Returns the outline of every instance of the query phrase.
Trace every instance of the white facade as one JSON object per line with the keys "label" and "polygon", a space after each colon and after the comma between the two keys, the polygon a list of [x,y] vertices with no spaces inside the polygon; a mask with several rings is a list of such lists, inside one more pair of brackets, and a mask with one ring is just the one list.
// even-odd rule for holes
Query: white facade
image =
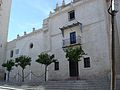
{"label": "white facade", "polygon": [[[79,72],[80,78],[85,79],[101,77],[105,77],[106,73],[110,72],[110,62],[109,53],[108,34],[106,30],[107,30],[107,26],[106,22],[107,22],[106,16],[107,12],[105,12],[106,8],[106,4],[104,0],[90,0],[92,1],[87,0],[85,0],[80,1],[67,7],[61,11],[56,12],[56,14],[52,16],[51,15],[50,22],[48,23],[52,24],[49,26],[51,31],[50,31],[52,35],[51,39],[52,45],[52,50],[55,54],[59,53],[58,54],[63,57],[65,56],[61,50],[61,46],[60,42],[62,42],[61,36],[59,28],[65,26],[70,25],[73,23],[79,22],[82,23],[82,30],[83,28],[81,35],[81,41],[83,49],[91,59],[91,67],[86,69],[85,67],[84,69],[84,63],[85,62],[81,61],[79,67]],[[59,79],[60,78],[64,76],[64,78],[69,77],[69,65],[68,61],[64,58],[61,58],[60,56],[60,62],[62,65],[59,66],[64,69],[60,71],[62,72],[58,71],[57,72],[62,73],[63,76],[60,75],[62,74],[58,74]],[[76,16],[75,20],[71,21],[68,20],[68,12],[72,10],[75,10],[75,14]],[[54,77],[52,79],[57,75],[52,73],[56,73],[53,69],[50,77]],[[66,62],[66,63],[63,68],[63,62],[63,61]],[[64,38],[70,38],[69,35]],[[66,72],[64,71],[65,69],[66,66]],[[63,18],[65,19],[62,19]],[[61,54],[63,55],[60,55]]]}
{"label": "white facade", "polygon": [[7,39],[8,31],[9,22],[10,12],[11,4],[11,0],[0,0],[0,78],[1,80],[4,73],[1,65],[2,65],[3,62],[5,62],[6,52]]}
{"label": "white facade", "polygon": [[[70,74],[70,70],[69,61],[65,58],[65,54],[63,50],[63,40],[68,40],[68,43],[64,42],[64,45],[70,45],[70,33],[72,32],[76,32],[76,37],[80,37],[77,42],[82,45],[83,50],[88,54],[83,57],[89,57],[90,59],[90,67],[85,69],[84,65],[85,63],[83,58],[79,63],[78,68],[79,78],[82,79],[95,79],[102,78],[107,79],[109,74],[110,74],[110,65],[111,67],[110,61],[111,63],[110,56],[110,31],[109,33],[110,27],[110,22],[109,18],[110,18],[107,11],[108,7],[108,2],[104,0],[73,0],[75,1],[64,6],[58,7],[56,9],[54,13],[50,13],[49,17],[48,18],[44,20],[42,29],[36,30],[28,34],[23,35],[25,36],[20,36],[16,39],[10,42],[8,42],[7,47],[7,52],[6,57],[7,59],[19,57],[21,55],[26,55],[31,57],[32,59],[32,64],[31,66],[26,68],[26,76],[31,70],[34,74],[38,75],[42,75],[44,72],[44,66],[37,63],[34,61],[36,60],[38,55],[42,52],[46,52],[50,53],[55,54],[55,58],[58,59],[59,65],[59,70],[54,70],[54,63],[51,64],[48,68],[48,72],[47,74],[48,80],[60,80],[69,79],[71,78]],[[74,20],[69,21],[69,14],[68,12],[72,11],[73,9],[75,13],[75,17]],[[19,67],[19,70],[16,68],[12,71],[11,76],[17,75],[17,72],[21,73]],[[30,74],[28,78],[26,79],[38,80],[39,78],[34,76]],[[13,55],[11,58],[10,55],[11,51],[13,51]],[[29,48],[31,44],[33,44],[33,48]],[[18,50],[18,53],[15,52]],[[120,32],[120,27],[119,30]]]}

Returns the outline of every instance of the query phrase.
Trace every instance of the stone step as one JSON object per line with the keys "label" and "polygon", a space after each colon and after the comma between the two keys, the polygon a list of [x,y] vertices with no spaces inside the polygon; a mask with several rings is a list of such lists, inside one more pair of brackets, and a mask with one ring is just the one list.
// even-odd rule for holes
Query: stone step
{"label": "stone step", "polygon": [[[78,80],[76,81],[53,81],[41,82],[26,84],[26,86],[24,82],[24,84],[21,85],[23,86],[16,86],[16,89],[17,87],[22,89],[25,90],[110,90],[110,81],[104,80],[90,80],[92,81],[88,80]],[[120,90],[120,80],[117,80],[117,89],[115,90]]]}
{"label": "stone step", "polygon": [[110,82],[106,81],[100,81],[94,80],[96,81],[91,81],[81,80],[83,81],[79,80],[77,81],[49,81],[45,83],[42,83],[41,86],[42,86],[46,89],[44,90],[110,90]]}

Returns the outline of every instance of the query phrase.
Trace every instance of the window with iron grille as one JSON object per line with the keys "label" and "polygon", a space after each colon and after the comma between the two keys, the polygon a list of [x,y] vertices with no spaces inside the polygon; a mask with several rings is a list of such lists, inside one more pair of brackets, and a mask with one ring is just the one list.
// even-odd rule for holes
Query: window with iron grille
{"label": "window with iron grille", "polygon": [[84,68],[89,68],[90,66],[90,57],[86,57],[85,59],[84,57]]}
{"label": "window with iron grille", "polygon": [[76,43],[76,32],[71,32],[70,35],[70,44],[72,44]]}
{"label": "window with iron grille", "polygon": [[69,12],[68,11],[68,15],[69,21],[76,19],[75,18],[75,11],[73,10]]}
{"label": "window with iron grille", "polygon": [[11,50],[10,55],[11,59],[13,56],[13,52],[14,54],[13,50]]}
{"label": "window with iron grille", "polygon": [[59,70],[59,62],[55,62],[54,65],[55,63],[55,70]]}

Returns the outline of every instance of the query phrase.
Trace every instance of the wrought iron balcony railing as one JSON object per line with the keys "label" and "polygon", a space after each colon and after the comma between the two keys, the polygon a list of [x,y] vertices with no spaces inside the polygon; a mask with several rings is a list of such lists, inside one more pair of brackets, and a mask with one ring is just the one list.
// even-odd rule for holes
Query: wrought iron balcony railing
{"label": "wrought iron balcony railing", "polygon": [[81,38],[82,37],[78,36],[76,38],[71,40],[70,38],[66,39],[63,39],[63,48],[67,47],[68,46],[74,45],[81,44]]}

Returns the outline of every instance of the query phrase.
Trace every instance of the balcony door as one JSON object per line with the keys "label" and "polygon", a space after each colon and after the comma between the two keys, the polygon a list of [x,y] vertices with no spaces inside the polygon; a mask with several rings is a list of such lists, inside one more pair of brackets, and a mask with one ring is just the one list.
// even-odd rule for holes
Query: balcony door
{"label": "balcony door", "polygon": [[72,44],[76,43],[76,32],[71,32],[70,35],[70,44]]}

